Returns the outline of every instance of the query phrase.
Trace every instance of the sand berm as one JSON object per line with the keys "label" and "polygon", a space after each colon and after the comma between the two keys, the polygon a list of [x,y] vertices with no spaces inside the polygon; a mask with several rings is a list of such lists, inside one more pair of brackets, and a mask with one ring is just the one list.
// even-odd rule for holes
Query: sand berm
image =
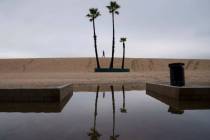
{"label": "sand berm", "polygon": [[[210,60],[186,59],[159,59],[127,58],[125,62],[125,67],[130,68],[130,73],[95,73],[94,69],[96,65],[95,58],[35,58],[33,59],[0,59],[0,86],[4,86],[27,85],[33,84],[34,85],[43,85],[51,83],[54,84],[61,83],[59,84],[71,83],[75,85],[88,84],[104,84],[127,83],[134,83],[132,84],[151,82],[169,82],[169,69],[168,64],[178,62],[185,63],[185,71],[186,83],[192,85],[210,85]],[[100,62],[102,67],[109,67],[110,58],[100,58]],[[116,58],[114,62],[114,67],[121,67],[121,58]]]}

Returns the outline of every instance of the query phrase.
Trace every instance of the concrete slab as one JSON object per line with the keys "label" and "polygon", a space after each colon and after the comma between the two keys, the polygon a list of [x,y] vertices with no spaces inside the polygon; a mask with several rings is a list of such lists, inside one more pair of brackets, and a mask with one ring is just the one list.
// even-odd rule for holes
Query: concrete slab
{"label": "concrete slab", "polygon": [[151,93],[166,97],[173,99],[180,100],[185,100],[206,101],[210,101],[210,86],[204,86],[206,87],[198,86],[185,86],[181,87],[173,86],[166,84],[160,84],[150,83],[146,83],[146,91],[149,92],[153,92]]}
{"label": "concrete slab", "polygon": [[40,86],[42,85],[37,86],[29,85],[31,86],[11,87],[4,87],[6,88],[1,87],[0,90],[0,100],[1,104],[3,102],[60,102],[66,97],[70,94],[73,94],[73,88],[71,84],[67,84],[65,85],[48,85]]}
{"label": "concrete slab", "polygon": [[25,113],[57,113],[62,112],[62,111],[65,106],[69,101],[73,95],[74,94],[70,93],[61,101],[55,102],[0,102],[0,112],[14,113],[18,112]]}

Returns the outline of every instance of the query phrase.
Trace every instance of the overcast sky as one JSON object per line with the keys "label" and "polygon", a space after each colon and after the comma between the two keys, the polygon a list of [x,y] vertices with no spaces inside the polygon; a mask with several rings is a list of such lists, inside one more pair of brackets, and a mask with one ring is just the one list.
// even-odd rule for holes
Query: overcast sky
{"label": "overcast sky", "polygon": [[[104,49],[107,56],[111,56],[112,32],[111,16],[105,6],[109,4],[110,0],[0,0],[0,58],[31,57],[94,57],[93,34],[92,25],[85,16],[88,12],[88,8],[95,7],[101,11],[101,15],[96,21],[96,31],[98,39],[98,46],[99,56]],[[122,57],[122,45],[119,41],[120,37],[125,36],[128,38],[126,44],[126,57],[151,58],[195,58],[210,59],[210,0],[116,0],[122,7],[119,9],[120,15],[116,17],[116,51],[115,56]]]}

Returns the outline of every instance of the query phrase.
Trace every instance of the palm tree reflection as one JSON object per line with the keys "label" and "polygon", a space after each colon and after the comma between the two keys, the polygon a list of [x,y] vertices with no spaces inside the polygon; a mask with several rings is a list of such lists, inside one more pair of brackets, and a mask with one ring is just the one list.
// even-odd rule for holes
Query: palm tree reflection
{"label": "palm tree reflection", "polygon": [[[91,127],[89,134],[88,132],[88,136],[90,136],[90,139],[93,140],[100,140],[98,139],[102,136],[101,135],[96,129],[97,110],[98,100],[98,96],[100,87],[98,85],[97,88],[95,100],[95,104],[94,119],[94,124],[92,129]],[[115,131],[115,109],[116,111],[115,106],[115,101],[114,92],[114,88],[115,87],[111,86],[110,85],[112,98],[112,102],[113,118],[112,132],[112,136],[110,136],[110,140],[118,140],[116,139],[120,137],[119,136],[118,133],[116,136]],[[124,86],[122,86],[123,94],[123,109],[120,110],[124,110],[122,111],[126,112],[125,105],[125,95]]]}
{"label": "palm tree reflection", "polygon": [[98,86],[97,85],[97,89],[95,101],[95,105],[94,120],[94,125],[92,129],[91,127],[90,133],[89,131],[88,136],[90,136],[90,139],[93,140],[99,140],[99,139],[101,135],[96,129],[96,123],[97,111],[98,97],[100,87]]}
{"label": "palm tree reflection", "polygon": [[127,109],[125,107],[125,92],[124,85],[122,85],[123,97],[123,106],[124,107],[120,108],[121,113],[127,113]]}
{"label": "palm tree reflection", "polygon": [[103,93],[103,98],[105,98],[105,90]]}
{"label": "palm tree reflection", "polygon": [[110,135],[110,140],[118,140],[116,139],[120,136],[119,135],[115,135],[115,103],[114,90],[113,86],[110,86],[112,94],[112,100],[113,114],[113,126],[112,133],[113,133],[111,137]]}

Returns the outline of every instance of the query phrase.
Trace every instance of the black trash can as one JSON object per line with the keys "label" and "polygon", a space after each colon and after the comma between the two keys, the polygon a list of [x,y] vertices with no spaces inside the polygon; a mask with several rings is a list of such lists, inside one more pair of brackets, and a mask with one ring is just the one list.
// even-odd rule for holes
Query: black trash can
{"label": "black trash can", "polygon": [[170,72],[170,82],[172,86],[184,86],[185,84],[184,68],[183,65],[184,67],[184,63],[171,63],[173,64],[169,64]]}

